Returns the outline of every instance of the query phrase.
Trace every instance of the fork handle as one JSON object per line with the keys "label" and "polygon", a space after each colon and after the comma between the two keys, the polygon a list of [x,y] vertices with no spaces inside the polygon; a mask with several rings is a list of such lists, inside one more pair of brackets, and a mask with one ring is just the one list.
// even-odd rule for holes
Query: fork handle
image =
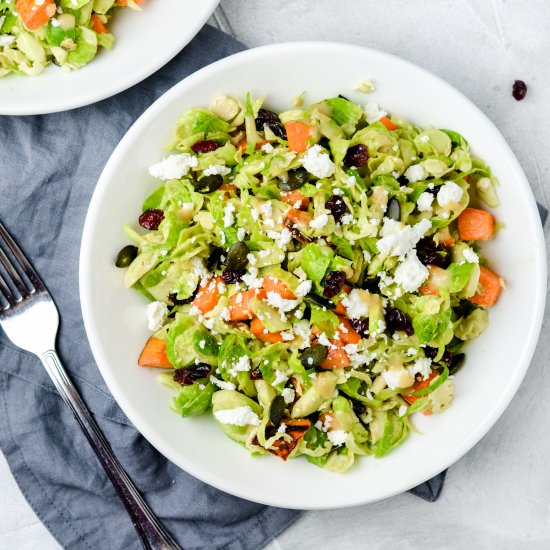
{"label": "fork handle", "polygon": [[84,402],[70,379],[57,354],[54,350],[50,350],[39,356],[42,362],[60,394],[76,418],[126,509],[138,534],[144,548],[149,550],[182,550],[161,524],[144,500],[116,457]]}

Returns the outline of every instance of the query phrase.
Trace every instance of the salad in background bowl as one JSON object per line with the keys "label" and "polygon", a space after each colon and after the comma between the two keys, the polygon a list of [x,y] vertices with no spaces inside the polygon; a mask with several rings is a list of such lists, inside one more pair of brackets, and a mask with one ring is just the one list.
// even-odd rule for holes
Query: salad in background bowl
{"label": "salad in background bowl", "polygon": [[[134,425],[166,457],[191,474],[216,487],[249,500],[289,508],[322,509],[355,505],[380,500],[408,489],[436,475],[463,455],[489,430],[511,400],[526,371],[538,337],[544,305],[545,289],[545,255],[540,221],[533,196],[514,155],[499,132],[475,106],[445,82],[411,64],[384,53],[353,46],[328,43],[300,43],[264,47],[238,54],[196,72],[159,99],[132,127],[111,156],[94,193],[83,234],[80,271],[82,310],[88,337],[98,365],[110,391]],[[235,97],[246,107],[245,94],[250,91],[252,104],[263,95],[267,98],[262,107],[282,117],[296,95],[306,90],[304,106],[342,95],[364,109],[373,102],[392,112],[388,118],[396,124],[411,121],[419,128],[451,129],[468,139],[470,150],[483,159],[499,180],[498,193],[501,205],[495,209],[473,199],[467,207],[488,212],[502,223],[495,238],[484,241],[460,240],[479,257],[479,264],[504,277],[506,286],[489,312],[489,322],[484,332],[465,347],[466,361],[454,378],[454,399],[442,414],[412,414],[415,428],[418,432],[380,459],[359,456],[345,473],[339,476],[309,463],[305,457],[284,461],[271,456],[255,457],[226,437],[213,414],[203,414],[183,419],[171,410],[173,391],[158,383],[159,369],[138,367],[136,361],[154,331],[149,330],[145,312],[150,299],[123,287],[126,270],[115,267],[113,260],[122,248],[132,243],[120,225],[127,221],[139,235],[148,235],[137,222],[145,199],[167,182],[147,171],[175,151],[166,151],[165,144],[174,143],[173,125],[186,113],[219,94]],[[377,89],[367,96],[352,89],[356,82],[370,78]],[[413,228],[422,215],[414,205],[401,222]],[[295,206],[279,200],[280,191],[277,186],[269,200],[284,209]],[[229,188],[229,197],[238,219],[241,198]],[[312,198],[307,211],[316,219],[319,198]],[[314,66],[322,59],[324,71],[304,71],[304,67]],[[192,171],[193,181],[202,179],[205,166]],[[304,231],[322,231],[325,225],[318,221]],[[163,306],[151,318],[164,322]],[[268,158],[270,153],[260,149],[251,155]],[[215,157],[223,142],[217,151],[188,154]],[[430,206],[437,213],[441,207],[435,196]],[[234,402],[220,406],[221,412],[234,409]],[[404,200],[400,207],[409,208],[418,201]],[[177,384],[176,392],[198,386]],[[265,413],[248,406],[263,422]],[[319,156],[329,151],[317,141]],[[193,306],[182,304],[175,317],[186,315],[180,311]],[[329,179],[330,190],[336,181],[337,170]],[[395,279],[395,267],[386,266],[386,271]],[[147,209],[162,209],[159,203],[152,202]],[[390,399],[400,399],[408,393],[400,391]],[[404,419],[399,417],[393,404],[389,416]],[[153,301],[167,302],[164,292]],[[311,274],[312,288],[322,297]],[[384,134],[381,122],[371,123]],[[435,370],[444,371],[435,357]],[[308,182],[321,179],[309,173]],[[265,345],[257,339],[255,351]],[[405,292],[404,299],[419,293]],[[297,276],[281,263],[281,269]],[[278,140],[268,140],[277,149]],[[298,296],[302,308],[306,298]],[[221,388],[213,394],[224,395]]]}
{"label": "salad in background bowl", "polygon": [[471,207],[472,198],[497,208],[496,180],[484,162],[472,154],[465,137],[451,130],[417,127],[396,115],[390,116],[375,103],[359,104],[341,96],[278,113],[265,108],[263,99],[217,96],[209,107],[186,110],[176,124],[172,153],[148,169],[162,183],[144,202],[138,224],[148,232],[126,225],[125,231],[135,244],[123,247],[115,263],[126,269],[125,282],[148,298],[148,325],[153,332],[140,355],[139,366],[172,369],[160,379],[176,393],[171,407],[185,418],[211,412],[224,432],[253,454],[274,454],[285,460],[304,454],[309,462],[330,470],[343,471],[351,467],[356,457],[370,455],[381,458],[403,443],[414,426],[409,415],[439,413],[450,407],[455,392],[454,375],[464,363],[464,348],[488,326],[488,309],[496,303],[504,283],[479,255],[479,243],[495,236],[495,218],[487,210]]}

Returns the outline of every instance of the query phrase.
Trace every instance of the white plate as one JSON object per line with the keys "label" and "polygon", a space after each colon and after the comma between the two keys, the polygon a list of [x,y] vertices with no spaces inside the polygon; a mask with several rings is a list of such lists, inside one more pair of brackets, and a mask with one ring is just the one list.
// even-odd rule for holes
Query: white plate
{"label": "white plate", "polygon": [[109,26],[115,37],[115,45],[111,51],[101,50],[93,61],[80,69],[67,73],[55,66],[50,66],[41,74],[35,77],[11,74],[0,79],[0,115],[26,115],[43,114],[67,110],[90,104],[112,96],[143,80],[167,63],[196,35],[216,8],[220,0],[148,0],[142,4],[142,11],[120,10],[113,18]]}
{"label": "white plate", "polygon": [[[241,53],[216,63],[188,77],[153,104],[133,126],[111,156],[94,193],[84,230],[80,271],[81,297],[86,329],[97,363],[114,397],[137,428],[165,456],[191,474],[216,487],[249,500],[288,508],[324,509],[369,503],[405,491],[442,471],[469,450],[498,419],[516,391],[531,360],[541,325],[545,300],[546,263],[541,226],[534,198],[519,164],[500,133],[477,107],[441,79],[403,60],[381,52],[348,45],[325,43],[296,43],[264,47]],[[293,97],[306,89],[308,101],[343,94],[359,102],[374,101],[418,124],[454,129],[465,135],[475,152],[486,160],[500,179],[501,206],[494,214],[506,224],[496,239],[484,247],[496,270],[504,277],[508,286],[491,312],[490,328],[468,349],[466,365],[456,377],[457,392],[454,404],[445,414],[414,418],[423,435],[412,434],[407,442],[384,459],[360,458],[346,474],[332,474],[299,459],[284,463],[274,456],[251,458],[243,448],[226,438],[210,416],[184,420],[169,410],[170,393],[156,382],[156,371],[136,367],[136,359],[149,333],[145,321],[145,301],[139,294],[123,289],[123,272],[112,265],[117,251],[127,243],[121,228],[124,222],[136,223],[142,199],[159,185],[147,173],[147,167],[161,157],[177,117],[187,108],[206,104],[216,92],[264,95],[272,109],[287,109]],[[354,84],[368,76],[376,83],[377,91],[367,97],[351,90]],[[307,69],[322,66],[322,70]]]}

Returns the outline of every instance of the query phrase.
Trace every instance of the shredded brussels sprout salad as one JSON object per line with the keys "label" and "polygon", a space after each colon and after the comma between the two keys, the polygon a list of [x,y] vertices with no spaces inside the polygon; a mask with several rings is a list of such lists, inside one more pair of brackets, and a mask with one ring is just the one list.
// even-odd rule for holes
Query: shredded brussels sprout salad
{"label": "shredded brussels sprout salad", "polygon": [[122,248],[115,263],[125,269],[125,283],[148,297],[147,316],[152,333],[138,361],[141,366],[168,369],[160,378],[174,393],[172,409],[186,417],[212,412],[222,431],[255,455],[272,453],[285,460],[302,454],[313,464],[335,471],[347,470],[359,455],[382,457],[403,443],[412,429],[412,413],[441,413],[452,403],[454,391],[453,374],[463,365],[465,344],[480,335],[488,323],[487,309],[495,303],[504,283],[480,255],[477,241],[487,240],[495,234],[495,218],[482,206],[497,207],[496,180],[483,162],[471,154],[467,141],[455,131],[417,127],[370,102],[364,107],[341,96],[277,114],[262,107],[263,99],[217,96],[208,108],[191,108],[178,119],[170,155],[149,168],[150,174],[163,182],[145,201],[138,223],[148,232],[125,226],[126,235],[136,243]]}
{"label": "shredded brussels sprout salad", "polygon": [[32,75],[39,75],[50,62],[66,70],[76,69],[90,62],[96,55],[100,47],[111,49],[114,43],[114,37],[109,31],[107,25],[117,8],[127,7],[138,11],[141,0],[0,0],[0,77],[13,73]]}

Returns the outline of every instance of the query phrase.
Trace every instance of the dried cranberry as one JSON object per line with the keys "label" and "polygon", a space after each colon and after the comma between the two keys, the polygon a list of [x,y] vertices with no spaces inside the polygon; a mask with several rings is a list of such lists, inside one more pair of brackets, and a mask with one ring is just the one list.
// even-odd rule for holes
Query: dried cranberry
{"label": "dried cranberry", "polygon": [[215,142],[211,140],[202,140],[204,141],[199,141],[194,144],[191,148],[196,154],[212,152],[218,149],[219,145]]}
{"label": "dried cranberry", "polygon": [[366,412],[366,405],[360,401],[352,400],[352,407],[354,412],[358,417]]}
{"label": "dried cranberry", "polygon": [[258,114],[255,120],[256,126],[256,131],[263,131],[264,124],[281,122],[278,115],[272,111],[265,109],[259,109]]}
{"label": "dried cranberry", "polygon": [[368,278],[364,280],[361,286],[361,288],[366,290],[370,292],[372,294],[377,294],[379,291],[379,287],[380,279],[377,277],[373,278]]}
{"label": "dried cranberry", "polygon": [[263,379],[263,376],[261,370],[258,368],[254,368],[256,369],[251,370],[250,374],[250,378],[253,380],[258,380]]}
{"label": "dried cranberry", "polygon": [[406,186],[409,184],[409,180],[403,175],[402,175],[397,178],[397,180],[398,182],[401,187]]}
{"label": "dried cranberry", "polygon": [[331,298],[337,295],[341,290],[345,283],[346,279],[346,274],[341,271],[331,271],[325,278],[323,296],[327,298]]}
{"label": "dried cranberry", "polygon": [[400,310],[396,308],[392,308],[386,312],[385,319],[387,328],[391,334],[397,331],[404,331],[408,336],[412,336],[414,334],[414,330],[411,322],[409,318]]}
{"label": "dried cranberry", "polygon": [[449,255],[445,252],[444,248],[439,247],[432,238],[428,237],[420,240],[417,246],[417,255],[421,263],[426,266],[433,265],[440,267],[444,269],[448,267],[450,263]]}
{"label": "dried cranberry", "polygon": [[523,100],[526,96],[527,92],[527,86],[524,81],[520,80],[515,80],[513,85],[512,92],[513,97],[518,101],[519,101]]}
{"label": "dried cranberry", "polygon": [[205,363],[198,363],[188,367],[176,369],[173,375],[173,380],[177,383],[181,385],[191,385],[196,381],[207,377],[210,373],[212,367]]}
{"label": "dried cranberry", "polygon": [[165,216],[163,211],[159,209],[149,209],[142,213],[139,217],[139,224],[143,227],[149,230],[157,230],[160,224],[163,220]]}
{"label": "dried cranberry", "polygon": [[353,329],[363,337],[367,337],[368,335],[368,329],[369,323],[368,319],[350,319],[350,323]]}
{"label": "dried cranberry", "polygon": [[347,152],[344,158],[344,165],[348,167],[355,167],[357,168],[363,166],[367,161],[369,157],[368,150],[366,146],[362,144],[358,144],[358,145],[348,148]]}
{"label": "dried cranberry", "polygon": [[336,222],[339,222],[347,210],[347,206],[343,199],[338,195],[333,195],[325,202],[325,208],[330,211],[334,218]]}
{"label": "dried cranberry", "polygon": [[242,274],[231,271],[227,269],[225,269],[222,274],[222,278],[224,283],[227,284],[235,284],[241,281],[242,277]]}
{"label": "dried cranberry", "polygon": [[177,298],[177,293],[173,292],[168,295],[168,301],[174,305],[175,306],[184,305],[192,302],[196,295],[198,291],[199,286],[198,284],[195,290],[192,295],[187,298],[181,300]]}

